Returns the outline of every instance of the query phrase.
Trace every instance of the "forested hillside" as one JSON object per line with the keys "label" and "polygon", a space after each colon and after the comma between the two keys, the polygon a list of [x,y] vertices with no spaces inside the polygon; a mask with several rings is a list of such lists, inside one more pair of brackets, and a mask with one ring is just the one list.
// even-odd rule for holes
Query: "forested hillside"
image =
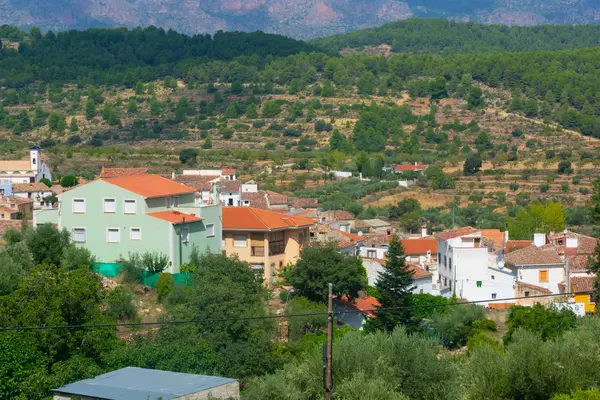
{"label": "forested hillside", "polygon": [[365,46],[391,45],[394,53],[430,53],[443,54],[509,51],[557,50],[596,47],[600,44],[600,25],[545,25],[528,27],[497,25],[485,25],[472,22],[458,22],[441,19],[409,19],[385,24],[379,27],[360,30],[345,34],[333,35],[312,40],[311,43],[333,51],[339,51],[346,48],[361,48]]}

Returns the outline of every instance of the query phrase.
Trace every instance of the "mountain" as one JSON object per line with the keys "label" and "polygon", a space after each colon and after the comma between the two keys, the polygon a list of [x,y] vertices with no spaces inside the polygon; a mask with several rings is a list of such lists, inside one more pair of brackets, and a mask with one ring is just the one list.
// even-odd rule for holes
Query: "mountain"
{"label": "mountain", "polygon": [[132,27],[154,25],[184,33],[210,33],[220,30],[264,31],[300,38],[308,38],[352,31],[410,17],[436,17],[511,25],[530,25],[550,23],[582,24],[595,22],[600,19],[600,0],[408,0],[404,1],[390,0],[0,0],[0,24],[16,25],[24,28],[34,26],[55,30],[121,26]]}

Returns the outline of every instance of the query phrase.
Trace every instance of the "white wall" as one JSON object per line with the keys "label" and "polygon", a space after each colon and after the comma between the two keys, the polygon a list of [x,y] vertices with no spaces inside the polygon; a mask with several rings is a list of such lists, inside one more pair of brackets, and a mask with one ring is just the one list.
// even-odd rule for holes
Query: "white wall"
{"label": "white wall", "polygon": [[223,205],[228,206],[229,204],[229,200],[231,199],[233,203],[233,206],[240,206],[240,193],[236,192],[233,193],[229,192],[221,192],[220,195],[220,199]]}
{"label": "white wall", "polygon": [[[545,288],[556,294],[561,293],[557,284],[565,279],[564,266],[529,266],[525,267],[520,267],[516,270],[517,280]],[[540,270],[548,270],[548,282],[540,282]]]}
{"label": "white wall", "polygon": [[242,184],[241,187],[241,191],[244,193],[254,193],[258,192],[258,185],[256,184]]}
{"label": "white wall", "polygon": [[221,176],[221,170],[183,170],[182,173],[184,175],[190,175],[209,176]]}
{"label": "white wall", "polygon": [[413,285],[415,285],[415,289],[413,289],[413,293],[418,294],[422,293],[425,294],[431,294],[432,292],[432,284],[433,276],[429,276],[431,277],[427,277],[413,280]]}
{"label": "white wall", "polygon": [[[501,268],[488,267],[488,279],[482,283],[488,291],[488,299],[494,298],[494,294],[496,295],[496,299],[511,298],[515,296],[515,285],[516,277],[509,269],[505,268],[499,269]],[[503,301],[499,303],[513,303],[516,301],[512,300],[510,301]]]}
{"label": "white wall", "polygon": [[367,273],[368,285],[371,286],[375,286],[378,278],[379,272],[384,270],[383,266],[379,262],[366,259],[363,259],[363,265],[365,268]]}
{"label": "white wall", "polygon": [[[385,259],[386,256],[388,251],[388,247],[387,247],[365,246],[360,247],[360,256],[364,258],[370,258]],[[369,251],[375,251],[375,257],[371,256],[369,256]]]}
{"label": "white wall", "polygon": [[42,162],[41,162],[39,166],[38,173],[36,177],[36,182],[39,182],[42,178],[46,178],[52,181],[52,175],[49,167],[46,163]]}

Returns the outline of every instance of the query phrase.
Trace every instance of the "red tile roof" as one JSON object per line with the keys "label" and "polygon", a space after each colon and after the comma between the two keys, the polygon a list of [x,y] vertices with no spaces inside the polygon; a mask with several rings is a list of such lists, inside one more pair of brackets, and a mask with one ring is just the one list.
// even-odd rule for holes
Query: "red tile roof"
{"label": "red tile roof", "polygon": [[378,301],[375,297],[358,298],[351,301],[349,300],[347,296],[342,296],[339,300],[343,303],[347,305],[351,306],[362,312],[366,315],[370,317],[375,317],[375,313],[371,310],[375,310],[382,305]]}
{"label": "red tile roof", "polygon": [[22,183],[18,184],[16,183],[12,185],[13,193],[22,193],[45,192],[51,192],[51,189],[43,183],[39,182],[37,183]]}
{"label": "red tile roof", "polygon": [[443,240],[447,240],[459,237],[464,236],[470,235],[482,231],[468,226],[467,227],[463,227],[445,231],[435,234],[435,237]]}
{"label": "red tile roof", "polygon": [[0,220],[0,235],[3,235],[11,228],[19,230],[21,226],[22,222],[21,220]]}
{"label": "red tile roof", "polygon": [[427,166],[425,165],[419,165],[421,164],[414,165],[410,164],[412,165],[396,165],[395,167],[395,171],[399,172],[410,171],[421,171],[427,168]]}
{"label": "red tile roof", "polygon": [[570,278],[571,286],[571,292],[585,292],[594,290],[594,284],[595,276],[574,276]]}
{"label": "red tile roof", "polygon": [[516,286],[520,286],[538,291],[539,292],[546,293],[550,293],[552,292],[548,289],[544,288],[540,286],[535,285],[521,281],[517,281],[515,282]]}
{"label": "red tile roof", "polygon": [[162,211],[146,214],[155,218],[161,219],[168,222],[175,224],[203,221],[203,218],[198,217],[193,214],[188,214],[184,213],[174,210],[165,210],[167,211]]}
{"label": "red tile roof", "polygon": [[481,229],[482,236],[487,245],[491,244],[494,249],[502,249],[504,241],[504,233],[498,229]]}
{"label": "red tile roof", "polygon": [[148,168],[105,168],[103,167],[100,174],[100,178],[112,178],[128,176],[133,176],[144,175],[148,173]]}
{"label": "red tile roof", "polygon": [[410,270],[414,272],[413,277],[413,279],[420,279],[430,277],[434,274],[430,272],[421,267],[420,266],[410,262],[406,263]]}
{"label": "red tile roof", "polygon": [[306,208],[316,208],[318,204],[317,199],[313,198],[303,198],[289,197],[288,199],[288,203],[291,207],[295,209]]}
{"label": "red tile roof", "polygon": [[252,207],[257,208],[268,210],[269,209],[268,204],[266,198],[266,193],[260,189],[258,192],[241,192],[241,199],[244,201],[249,201],[249,205]]}
{"label": "red tile roof", "polygon": [[239,181],[222,180],[217,183],[220,186],[221,192],[226,193],[224,192],[231,193],[239,193],[240,188],[241,184]]}
{"label": "red tile roof", "polygon": [[223,169],[222,170],[222,175],[235,175],[236,173],[236,169],[230,168],[225,168]]}
{"label": "red tile roof", "polygon": [[508,240],[506,244],[505,251],[509,251],[528,247],[532,245],[534,241],[528,240]]}
{"label": "red tile roof", "polygon": [[417,255],[425,255],[428,251],[432,254],[437,253],[437,240],[432,237],[425,237],[427,238],[407,239],[401,239],[405,254],[410,256]]}
{"label": "red tile roof", "polygon": [[255,230],[266,231],[276,229],[307,227],[313,225],[314,221],[310,219],[292,216],[277,212],[259,209],[252,207],[223,207],[222,212],[222,222],[223,230]]}
{"label": "red tile roof", "polygon": [[189,175],[178,175],[173,180],[181,184],[189,186],[199,191],[204,190],[209,190],[213,187],[211,181],[218,180],[220,176],[211,176]]}
{"label": "red tile roof", "polygon": [[147,198],[152,198],[194,193],[196,189],[178,183],[166,178],[157,175],[147,174],[148,175],[131,176],[127,176],[115,178],[103,178],[104,181]]}
{"label": "red tile roof", "polygon": [[515,250],[505,255],[505,259],[506,263],[516,266],[521,265],[558,265],[564,263],[555,246],[551,245],[547,245],[540,247],[533,245],[522,249]]}

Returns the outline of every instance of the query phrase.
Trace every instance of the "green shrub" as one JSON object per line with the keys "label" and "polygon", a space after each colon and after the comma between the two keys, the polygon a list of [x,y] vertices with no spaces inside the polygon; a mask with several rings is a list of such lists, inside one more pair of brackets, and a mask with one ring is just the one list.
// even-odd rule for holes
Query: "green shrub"
{"label": "green shrub", "polygon": [[539,187],[540,192],[543,193],[547,192],[549,189],[549,185],[547,184],[541,184]]}
{"label": "green shrub", "polygon": [[166,268],[169,262],[168,256],[164,254],[155,252],[151,253],[146,251],[142,256],[142,265],[144,269],[153,274],[159,273],[163,272]]}
{"label": "green shrub", "polygon": [[582,195],[588,195],[589,193],[589,189],[585,187],[581,187],[580,186],[579,191]]}
{"label": "green shrub", "polygon": [[159,276],[157,282],[156,288],[158,293],[158,300],[162,303],[166,298],[172,290],[174,285],[174,282],[172,274],[162,272]]}
{"label": "green shrub", "polygon": [[65,175],[60,181],[60,185],[63,187],[71,187],[76,186],[79,182],[77,177],[73,175]]}
{"label": "green shrub", "polygon": [[517,191],[519,188],[519,184],[517,183],[511,183],[509,186],[510,190],[513,191]]}
{"label": "green shrub", "polygon": [[279,297],[281,302],[284,303],[288,300],[289,291],[285,290],[281,290],[279,293]]}
{"label": "green shrub", "polygon": [[122,266],[121,273],[125,282],[132,283],[143,283],[143,273],[144,271],[141,267],[141,258],[138,253],[129,253],[127,260],[121,256],[116,262]]}
{"label": "green shrub", "polygon": [[111,317],[118,320],[125,319],[133,319],[136,314],[136,308],[133,302],[133,294],[130,290],[123,286],[117,286],[116,288],[105,293],[106,312]]}
{"label": "green shrub", "polygon": [[327,309],[325,305],[321,303],[311,301],[304,297],[295,297],[289,301],[286,307],[286,314],[322,314],[303,317],[290,318],[288,322],[290,340],[300,340],[306,333],[321,334],[327,325]]}
{"label": "green shrub", "polygon": [[452,348],[464,346],[471,335],[478,330],[474,322],[484,319],[484,308],[477,306],[456,306],[451,308],[445,313],[437,313],[432,316],[432,326],[446,347]]}
{"label": "green shrub", "polygon": [[473,352],[476,348],[483,346],[489,346],[500,351],[501,347],[498,341],[494,339],[482,332],[478,332],[467,340],[467,347],[469,353]]}

